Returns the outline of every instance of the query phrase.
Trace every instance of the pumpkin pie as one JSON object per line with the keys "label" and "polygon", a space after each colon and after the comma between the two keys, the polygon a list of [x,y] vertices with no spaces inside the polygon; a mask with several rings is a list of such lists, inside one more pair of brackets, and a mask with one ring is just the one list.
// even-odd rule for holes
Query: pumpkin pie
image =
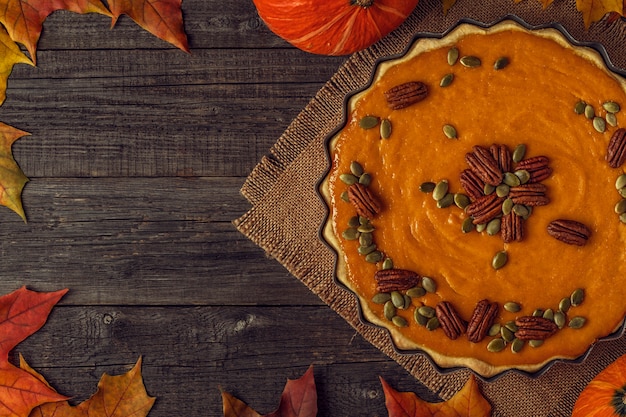
{"label": "pumpkin pie", "polygon": [[389,329],[391,343],[400,351],[427,353],[440,368],[467,367],[487,378],[511,369],[536,372],[555,359],[573,359],[583,356],[595,342],[620,328],[626,311],[626,174],[626,118],[619,109],[626,104],[626,82],[609,69],[596,49],[574,45],[557,29],[530,30],[511,20],[485,28],[463,23],[441,38],[419,38],[403,56],[379,63],[368,86],[348,99],[345,125],[328,141],[332,165],[320,188],[330,210],[322,235],[338,253],[337,279],[357,295],[365,321]]}

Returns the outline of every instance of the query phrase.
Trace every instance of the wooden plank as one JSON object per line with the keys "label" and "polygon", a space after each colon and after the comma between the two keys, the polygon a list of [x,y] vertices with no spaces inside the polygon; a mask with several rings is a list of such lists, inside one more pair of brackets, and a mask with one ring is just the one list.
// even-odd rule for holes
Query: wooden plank
{"label": "wooden plank", "polygon": [[382,376],[398,390],[412,390],[430,400],[437,398],[400,367],[354,333],[353,329],[334,313],[315,307],[249,307],[245,309],[229,307],[164,308],[160,307],[58,307],[54,309],[45,327],[19,345],[17,350],[61,392],[75,396],[75,400],[84,400],[92,393],[102,372],[117,374],[127,371],[142,354],[143,358],[143,376],[149,394],[159,398],[149,417],[172,416],[222,416],[219,386],[248,403],[263,414],[275,409],[287,378],[299,378],[313,363],[319,400],[320,415],[385,415],[384,398],[378,377]]}

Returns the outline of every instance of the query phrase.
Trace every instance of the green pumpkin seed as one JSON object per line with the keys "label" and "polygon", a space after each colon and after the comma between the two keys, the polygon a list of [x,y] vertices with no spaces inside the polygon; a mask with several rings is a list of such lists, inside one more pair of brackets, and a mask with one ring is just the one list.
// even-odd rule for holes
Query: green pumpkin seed
{"label": "green pumpkin seed", "polygon": [[393,269],[394,266],[391,258],[385,258],[382,265],[382,269],[385,270]]}
{"label": "green pumpkin seed", "polygon": [[342,237],[347,240],[354,240],[358,239],[360,234],[357,228],[350,227],[342,232]]}
{"label": "green pumpkin seed", "polygon": [[528,345],[534,348],[537,348],[543,345],[544,341],[542,340],[530,340],[528,344],[530,344]]}
{"label": "green pumpkin seed", "polygon": [[506,172],[505,174],[504,172],[503,183],[508,186],[511,187],[519,186],[521,183],[521,179],[514,174],[510,172]]}
{"label": "green pumpkin seed", "polygon": [[404,304],[402,308],[403,309],[407,309],[411,306],[412,302],[411,297],[405,294],[404,295]]}
{"label": "green pumpkin seed", "polygon": [[391,123],[388,119],[384,119],[381,121],[380,130],[380,135],[382,139],[388,139],[391,135],[392,131],[392,127]]}
{"label": "green pumpkin seed", "polygon": [[564,297],[559,303],[559,311],[566,313],[568,312],[571,306],[571,301],[569,297]]}
{"label": "green pumpkin seed", "polygon": [[347,191],[345,191],[341,193],[340,198],[344,201],[349,203],[350,202],[349,195]]}
{"label": "green pumpkin seed", "polygon": [[461,229],[463,233],[468,233],[474,230],[475,229],[475,225],[473,223],[473,219],[470,217],[466,217],[468,218],[465,218],[461,225]]}
{"label": "green pumpkin seed", "polygon": [[347,185],[352,185],[358,182],[358,179],[355,175],[351,174],[341,174],[339,178],[343,182]]}
{"label": "green pumpkin seed", "polygon": [[513,332],[509,329],[506,327],[501,327],[501,332],[500,332],[502,339],[506,341],[507,342],[511,342],[513,341],[515,337],[514,332]]}
{"label": "green pumpkin seed", "polygon": [[362,225],[368,225],[370,224],[370,220],[366,217],[362,216],[359,216],[359,224]]}
{"label": "green pumpkin seed", "polygon": [[457,132],[455,127],[449,124],[445,124],[443,127],[443,132],[445,136],[449,139],[456,139],[457,137]]}
{"label": "green pumpkin seed", "polygon": [[620,105],[617,103],[612,101],[608,101],[604,103],[603,103],[602,107],[609,113],[613,114],[619,112],[620,110]]}
{"label": "green pumpkin seed", "polygon": [[503,215],[508,215],[511,211],[514,204],[512,200],[513,199],[508,198],[503,202],[502,207],[502,211]]}
{"label": "green pumpkin seed", "polygon": [[585,325],[586,321],[585,317],[579,316],[578,316],[571,318],[568,325],[570,328],[577,329],[581,328]]}
{"label": "green pumpkin seed", "polygon": [[454,196],[454,202],[456,206],[462,209],[464,209],[470,204],[470,200],[468,196],[464,194],[460,193],[455,193]]}
{"label": "green pumpkin seed", "polygon": [[384,304],[383,311],[384,317],[388,320],[392,320],[392,319],[396,314],[396,309],[392,301],[390,300]]}
{"label": "green pumpkin seed", "polygon": [[485,184],[483,188],[483,193],[484,195],[488,195],[492,194],[495,190],[495,186],[494,186],[490,184]]}
{"label": "green pumpkin seed", "polygon": [[571,306],[579,306],[584,300],[584,290],[579,288],[572,292],[571,297],[570,295]]}
{"label": "green pumpkin seed", "polygon": [[541,309],[537,309],[533,311],[532,316],[535,317],[542,317],[543,315],[543,310]]}
{"label": "green pumpkin seed", "polygon": [[506,197],[509,193],[510,189],[509,185],[505,184],[501,184],[496,187],[496,195],[499,197]]}
{"label": "green pumpkin seed", "polygon": [[373,244],[373,234],[371,233],[361,233],[361,235],[359,237],[359,242],[360,246],[369,246]]}
{"label": "green pumpkin seed", "polygon": [[619,217],[619,219],[622,223],[626,224],[626,213],[622,213]]}
{"label": "green pumpkin seed", "polygon": [[600,117],[597,116],[593,118],[592,124],[594,128],[594,129],[600,133],[604,133],[606,129],[606,123],[604,119]]}
{"label": "green pumpkin seed", "polygon": [[435,293],[437,288],[436,282],[431,278],[429,277],[423,277],[422,280],[422,287],[429,293]]}
{"label": "green pumpkin seed", "polygon": [[622,199],[616,204],[614,209],[617,214],[621,214],[626,212],[626,199]]}
{"label": "green pumpkin seed", "polygon": [[619,188],[618,193],[619,193],[621,197],[626,198],[626,187],[624,187],[620,189]]}
{"label": "green pumpkin seed", "polygon": [[505,68],[510,62],[509,58],[504,56],[497,59],[494,64],[494,69],[496,70],[500,70]]}
{"label": "green pumpkin seed", "polygon": [[591,120],[592,119],[595,117],[595,112],[594,107],[588,104],[585,106],[584,113],[584,114],[586,118]]}
{"label": "green pumpkin seed", "polygon": [[418,308],[418,310],[419,314],[425,317],[431,319],[429,318],[435,317],[435,309],[430,306],[424,305]]}
{"label": "green pumpkin seed", "polygon": [[431,331],[437,329],[440,325],[440,323],[437,317],[433,317],[429,319],[428,320],[426,324],[426,328]]}
{"label": "green pumpkin seed", "polygon": [[476,225],[476,230],[478,233],[482,233],[486,228],[487,224],[485,223],[481,223]]}
{"label": "green pumpkin seed", "polygon": [[418,298],[423,297],[426,293],[426,291],[421,287],[414,287],[406,291],[406,295],[413,298]]}
{"label": "green pumpkin seed", "polygon": [[419,189],[421,192],[428,193],[433,192],[434,188],[435,190],[436,184],[433,182],[425,182],[420,185]]}
{"label": "green pumpkin seed", "polygon": [[563,328],[566,322],[566,318],[565,314],[561,311],[558,311],[554,313],[554,322],[557,326],[559,329]]}
{"label": "green pumpkin seed", "polygon": [[495,323],[489,328],[488,332],[488,336],[493,337],[500,334],[502,326],[498,323]]}
{"label": "green pumpkin seed", "polygon": [[581,100],[577,102],[574,107],[574,110],[576,114],[580,115],[584,114],[587,103]]}
{"label": "green pumpkin seed", "polygon": [[454,74],[450,73],[447,73],[440,81],[440,87],[446,87],[450,85],[454,79]]}
{"label": "green pumpkin seed", "polygon": [[530,173],[526,170],[516,170],[514,174],[520,179],[520,183],[522,184],[526,184],[530,179]]}
{"label": "green pumpkin seed", "polygon": [[500,218],[497,218],[493,219],[487,223],[486,231],[488,235],[493,236],[499,233],[501,228],[501,220]]}
{"label": "green pumpkin seed", "polygon": [[496,338],[492,340],[487,344],[487,350],[491,352],[496,353],[501,351],[505,348],[506,344],[504,340],[500,338]]}
{"label": "green pumpkin seed", "polygon": [[360,225],[357,229],[359,232],[364,233],[371,233],[375,230],[374,226],[371,223],[367,222],[369,223],[364,223]]}
{"label": "green pumpkin seed", "polygon": [[354,176],[355,175],[356,177],[360,177],[364,172],[362,165],[358,162],[356,161],[352,161],[350,165],[350,170]]}
{"label": "green pumpkin seed", "polygon": [[377,247],[376,244],[372,244],[368,246],[360,246],[358,249],[358,253],[362,255],[366,255],[370,254],[375,251]]}
{"label": "green pumpkin seed", "polygon": [[622,188],[626,187],[626,174],[621,174],[617,179],[615,185],[615,186],[617,190],[621,190]]}
{"label": "green pumpkin seed", "polygon": [[492,267],[496,270],[500,269],[505,266],[508,260],[508,256],[506,251],[500,251],[495,254],[492,260]]}
{"label": "green pumpkin seed", "polygon": [[504,326],[512,332],[514,333],[518,331],[518,326],[516,325],[514,320],[512,320],[505,323]]}
{"label": "green pumpkin seed", "polygon": [[460,58],[460,63],[464,66],[468,68],[475,68],[480,66],[481,65],[481,61],[478,57],[469,55]]}
{"label": "green pumpkin seed", "polygon": [[358,216],[354,216],[349,219],[348,224],[349,227],[357,227],[360,225]]}
{"label": "green pumpkin seed", "polygon": [[511,344],[511,352],[514,353],[519,353],[523,348],[525,344],[526,343],[522,340],[517,338],[515,338]]}
{"label": "green pumpkin seed", "polygon": [[377,250],[376,250],[366,255],[365,259],[367,263],[377,263],[381,261],[383,257],[383,256],[381,252]]}
{"label": "green pumpkin seed", "polygon": [[515,147],[515,148],[512,154],[512,158],[513,162],[517,163],[521,161],[524,157],[526,152],[526,145],[524,144],[520,144]]}
{"label": "green pumpkin seed", "polygon": [[404,296],[398,291],[393,291],[390,293],[392,304],[393,302],[394,307],[398,308],[402,308],[404,305]]}
{"label": "green pumpkin seed", "polygon": [[414,319],[419,325],[426,326],[429,319],[419,314],[417,308],[414,312]]}
{"label": "green pumpkin seed", "polygon": [[454,195],[449,193],[448,192],[443,198],[438,200],[437,203],[437,207],[440,208],[445,208],[449,207],[454,204]]}
{"label": "green pumpkin seed", "polygon": [[518,303],[514,302],[506,302],[503,307],[505,310],[510,312],[515,313],[519,312],[521,310],[521,306]]}
{"label": "green pumpkin seed", "polygon": [[553,310],[549,308],[550,309],[546,309],[543,314],[542,317],[548,320],[549,320],[553,321],[554,317],[554,312]]}
{"label": "green pumpkin seed", "polygon": [[613,113],[607,113],[605,116],[606,123],[613,127],[617,126],[617,124],[618,124],[616,115]]}
{"label": "green pumpkin seed", "polygon": [[372,302],[376,303],[377,304],[384,304],[391,299],[391,295],[388,293],[376,293],[372,298]]}
{"label": "green pumpkin seed", "polygon": [[457,61],[459,56],[459,52],[458,48],[454,47],[448,51],[447,56],[447,61],[450,66],[454,65]]}
{"label": "green pumpkin seed", "polygon": [[442,180],[434,187],[432,195],[433,199],[438,200],[440,200],[445,197],[448,193],[449,185],[447,180]]}
{"label": "green pumpkin seed", "polygon": [[408,326],[408,322],[403,317],[399,316],[395,316],[392,318],[392,322],[395,326],[400,327],[406,327]]}
{"label": "green pumpkin seed", "polygon": [[362,118],[361,118],[359,122],[360,127],[364,129],[370,129],[378,125],[379,121],[379,118],[375,116],[366,116]]}
{"label": "green pumpkin seed", "polygon": [[528,216],[530,214],[527,206],[520,204],[515,204],[512,208],[512,212],[517,215],[524,218]]}
{"label": "green pumpkin seed", "polygon": [[371,182],[371,175],[368,173],[363,173],[359,178],[359,183],[365,186],[369,186]]}

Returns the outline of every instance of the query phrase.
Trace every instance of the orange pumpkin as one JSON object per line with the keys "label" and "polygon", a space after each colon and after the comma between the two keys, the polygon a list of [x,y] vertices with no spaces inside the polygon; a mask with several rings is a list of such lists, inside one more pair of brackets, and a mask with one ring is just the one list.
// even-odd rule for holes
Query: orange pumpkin
{"label": "orange pumpkin", "polygon": [[419,0],[253,0],[261,18],[273,32],[298,48],[311,53],[326,55],[347,55],[370,46],[399,26],[408,16],[417,4]]}
{"label": "orange pumpkin", "polygon": [[622,417],[626,416],[626,355],[623,355],[608,366],[594,378],[580,394],[575,404],[572,417]]}

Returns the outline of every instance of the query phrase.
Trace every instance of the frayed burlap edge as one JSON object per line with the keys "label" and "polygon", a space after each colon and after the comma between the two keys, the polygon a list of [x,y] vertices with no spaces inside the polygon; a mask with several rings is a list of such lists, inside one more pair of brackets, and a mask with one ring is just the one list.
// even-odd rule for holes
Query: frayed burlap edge
{"label": "frayed burlap edge", "polygon": [[[451,397],[466,381],[470,373],[467,369],[441,375],[423,355],[401,355],[393,349],[386,331],[362,323],[359,318],[355,299],[334,283],[335,254],[319,240],[318,233],[327,211],[316,193],[316,185],[328,167],[325,151],[325,139],[342,123],[344,98],[348,93],[366,85],[376,60],[381,57],[402,53],[417,32],[443,33],[462,18],[468,17],[489,24],[513,13],[531,25],[558,22],[578,41],[600,42],[607,50],[611,64],[626,69],[626,28],[621,22],[611,25],[599,22],[588,30],[584,29],[581,15],[577,12],[573,1],[556,1],[544,10],[538,1],[526,0],[516,4],[511,0],[486,1],[479,3],[474,0],[460,0],[444,17],[439,0],[423,0],[409,19],[397,30],[375,45],[350,57],[294,120],[269,152],[252,171],[241,190],[253,207],[234,223],[237,229],[266,251],[357,330],[362,336],[444,399]],[[509,373],[490,383],[482,383],[482,391],[492,404],[494,416],[569,416],[579,393],[593,376],[621,354],[626,353],[626,340],[621,339],[599,343],[582,364],[557,363],[539,378],[530,378],[524,374]]]}

